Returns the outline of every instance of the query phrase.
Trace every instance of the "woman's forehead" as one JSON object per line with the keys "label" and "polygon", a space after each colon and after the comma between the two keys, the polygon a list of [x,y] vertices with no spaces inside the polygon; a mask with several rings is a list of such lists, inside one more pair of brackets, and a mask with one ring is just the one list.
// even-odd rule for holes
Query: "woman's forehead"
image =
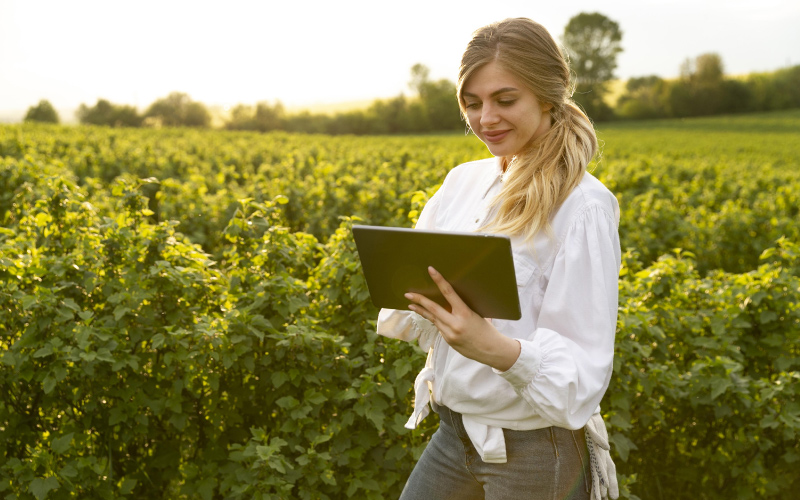
{"label": "woman's forehead", "polygon": [[525,88],[520,81],[515,75],[500,64],[493,61],[474,71],[465,82],[462,88],[462,96],[490,97],[502,93],[521,90]]}

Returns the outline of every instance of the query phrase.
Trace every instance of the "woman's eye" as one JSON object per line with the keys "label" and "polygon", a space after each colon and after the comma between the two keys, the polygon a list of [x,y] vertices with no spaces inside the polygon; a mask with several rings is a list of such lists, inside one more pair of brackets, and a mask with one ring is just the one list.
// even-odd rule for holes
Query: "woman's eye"
{"label": "woman's eye", "polygon": [[474,103],[467,103],[465,107],[468,109],[475,109],[479,107],[480,107],[480,103],[476,102],[472,102]]}
{"label": "woman's eye", "polygon": [[513,105],[516,101],[517,100],[502,100],[498,101],[498,104],[502,106],[509,106]]}

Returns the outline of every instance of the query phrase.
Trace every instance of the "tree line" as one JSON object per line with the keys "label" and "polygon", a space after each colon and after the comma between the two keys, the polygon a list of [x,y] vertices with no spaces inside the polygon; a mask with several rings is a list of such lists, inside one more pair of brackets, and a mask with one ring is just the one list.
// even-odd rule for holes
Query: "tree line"
{"label": "tree line", "polygon": [[[575,82],[573,97],[593,121],[682,117],[800,108],[800,65],[765,73],[756,73],[737,78],[725,75],[721,57],[714,52],[687,59],[681,66],[679,79],[667,80],[655,75],[630,78],[615,103],[610,102],[610,82],[615,78],[616,58],[622,50],[622,32],[618,23],[599,13],[582,13],[571,18],[562,35],[562,43],[568,55]],[[403,94],[393,98],[376,100],[365,109],[347,111],[331,115],[311,112],[288,113],[281,103],[239,104],[233,107],[223,126],[228,130],[283,131],[332,134],[397,134],[463,130],[465,126],[455,97],[456,85],[446,79],[430,81],[428,68],[421,64],[411,67],[410,98]],[[212,123],[212,116],[205,104],[192,100],[186,93],[174,92],[152,103],[141,115],[134,106],[115,104],[100,98],[94,106],[81,105],[75,115],[82,124],[135,127],[144,126],[179,126],[209,128]],[[24,121],[59,122],[58,113],[48,101],[44,100],[29,109]]]}

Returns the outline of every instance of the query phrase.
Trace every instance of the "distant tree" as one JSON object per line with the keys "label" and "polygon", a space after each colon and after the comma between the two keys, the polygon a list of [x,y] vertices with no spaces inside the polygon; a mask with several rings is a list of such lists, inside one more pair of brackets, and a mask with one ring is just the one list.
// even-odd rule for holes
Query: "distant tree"
{"label": "distant tree", "polygon": [[685,80],[698,85],[707,86],[713,86],[721,83],[724,76],[724,70],[721,57],[716,53],[706,53],[698,56],[694,59],[687,58],[681,65],[680,70],[681,79]]}
{"label": "distant tree", "polygon": [[333,119],[331,116],[323,114],[312,114],[308,111],[303,111],[299,113],[286,116],[284,120],[285,130],[293,132],[320,133],[326,133],[330,128],[330,124]]}
{"label": "distant tree", "polygon": [[426,110],[431,129],[436,130],[454,130],[463,128],[464,124],[456,97],[456,85],[446,79],[442,79],[435,82],[428,82],[424,85],[420,96]]}
{"label": "distant tree", "polygon": [[664,96],[667,86],[666,81],[655,75],[633,78],[627,80],[625,91],[619,99],[617,103],[617,114],[624,118],[631,118],[638,119],[664,117],[665,113],[663,102]]}
{"label": "distant tree", "polygon": [[697,81],[702,84],[711,85],[719,84],[723,80],[724,74],[724,69],[721,57],[716,53],[706,53],[698,56],[695,61],[695,76]]}
{"label": "distant tree", "polygon": [[211,115],[205,105],[196,101],[192,101],[187,104],[184,110],[183,119],[183,125],[190,127],[199,127],[206,128],[210,126],[211,120]]}
{"label": "distant tree", "polygon": [[242,104],[238,104],[232,108],[230,112],[230,117],[225,124],[225,128],[232,130],[252,130],[254,127],[254,112],[252,106]]}
{"label": "distant tree", "polygon": [[[670,116],[678,117],[708,115],[726,112],[742,111],[749,107],[747,92],[744,88],[735,84],[729,86],[724,79],[724,70],[721,57],[715,53],[706,53],[698,56],[694,59],[687,59],[680,65],[680,79],[671,85],[667,97],[666,107]],[[726,96],[726,92],[730,92],[730,97]]]}
{"label": "distant tree", "polygon": [[35,122],[58,123],[60,122],[58,114],[52,105],[48,100],[42,100],[35,106],[31,106],[27,111],[24,121],[27,122]]}
{"label": "distant tree", "polygon": [[[419,121],[415,123],[409,110],[410,104],[407,98],[402,94],[394,98],[386,100],[377,100],[367,109],[368,113],[374,115],[378,121],[385,125],[385,131],[380,131],[376,133],[406,133],[416,131],[419,125]],[[417,115],[418,119],[423,118],[422,112]]]}
{"label": "distant tree", "polygon": [[226,128],[233,130],[256,130],[264,132],[274,130],[284,129],[286,117],[283,105],[279,102],[272,106],[265,102],[260,102],[254,107],[241,104],[234,107],[231,111],[231,117],[226,124]]}
{"label": "distant tree", "polygon": [[576,75],[576,89],[573,97],[587,112],[592,119],[599,120],[610,118],[612,114],[610,107],[605,103],[604,98],[607,91],[605,84],[614,77],[617,55],[623,50],[621,46],[622,33],[618,23],[599,13],[580,13],[569,20],[563,35],[563,43],[568,52],[571,67]]}
{"label": "distant tree", "polygon": [[800,64],[791,67],[785,68],[769,73],[756,73],[748,76],[745,82],[752,96],[752,110],[763,111],[796,108],[800,107]]}
{"label": "distant tree", "polygon": [[417,94],[421,96],[423,87],[429,82],[429,68],[420,63],[418,63],[411,67],[411,79],[409,83],[409,88]]}
{"label": "distant tree", "polygon": [[137,127],[142,124],[143,118],[138,112],[135,107],[126,105],[115,105],[104,99],[98,99],[97,103],[91,108],[82,103],[76,113],[77,117],[81,123],[86,124],[102,125],[118,127],[122,126],[133,127]]}
{"label": "distant tree", "polygon": [[[375,114],[371,108],[367,110],[356,110],[338,113],[328,121],[326,133],[334,135],[349,134],[365,135],[368,134],[383,134],[388,132],[388,126],[386,122],[380,120]],[[378,103],[384,101],[377,101],[373,104],[373,108]]]}
{"label": "distant tree", "polygon": [[202,103],[193,101],[187,94],[178,92],[172,92],[167,97],[159,99],[152,103],[145,113],[145,117],[158,119],[165,126],[178,126],[209,127],[211,120],[211,116],[208,110]]}
{"label": "distant tree", "polygon": [[429,71],[427,67],[418,63],[411,68],[411,79],[408,86],[417,94],[422,105],[422,116],[417,119],[416,126],[414,131],[421,132],[429,130],[454,130],[464,127],[459,107],[456,98],[456,85],[446,79],[441,79],[437,81],[430,81],[428,77]]}
{"label": "distant tree", "polygon": [[285,110],[281,102],[277,102],[272,106],[265,102],[261,102],[256,105],[254,120],[257,130],[263,131],[278,130],[283,128],[283,123],[285,116]]}

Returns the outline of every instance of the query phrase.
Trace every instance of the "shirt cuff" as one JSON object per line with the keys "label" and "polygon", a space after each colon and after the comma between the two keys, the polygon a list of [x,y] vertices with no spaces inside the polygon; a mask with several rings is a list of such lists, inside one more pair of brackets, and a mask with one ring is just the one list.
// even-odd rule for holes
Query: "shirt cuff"
{"label": "shirt cuff", "polygon": [[436,337],[439,332],[437,327],[433,323],[416,313],[412,313],[411,318],[417,333],[418,346],[426,353],[434,344]]}
{"label": "shirt cuff", "polygon": [[541,364],[542,354],[540,346],[540,340],[541,336],[535,336],[532,341],[527,341],[519,339],[515,339],[520,343],[521,348],[519,356],[514,364],[507,371],[500,371],[494,368],[493,371],[508,381],[513,386],[516,391],[522,390],[530,384],[538,370]]}

